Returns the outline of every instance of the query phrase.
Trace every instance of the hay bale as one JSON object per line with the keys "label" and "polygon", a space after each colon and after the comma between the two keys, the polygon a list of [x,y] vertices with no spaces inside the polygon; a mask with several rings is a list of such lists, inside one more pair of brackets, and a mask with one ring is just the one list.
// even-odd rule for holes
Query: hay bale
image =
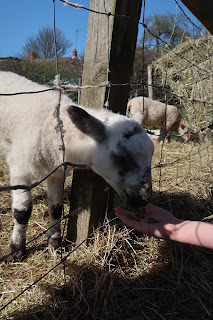
{"label": "hay bale", "polygon": [[200,129],[204,128],[213,122],[213,106],[211,102],[213,102],[213,94],[212,81],[213,75],[212,71],[213,57],[213,35],[209,34],[195,40],[191,38],[175,47],[172,51],[168,49],[167,53],[153,63],[154,76],[159,79],[160,76],[162,85],[169,87],[176,97],[178,97],[181,104],[185,110],[186,115],[191,123],[195,125]]}
{"label": "hay bale", "polygon": [[[91,238],[87,245],[83,245],[70,255],[65,262],[49,273],[47,272],[61,260],[61,251],[52,255],[47,252],[46,234],[28,246],[28,258],[21,263],[0,263],[0,294],[1,306],[5,305],[46,273],[48,274],[6,307],[0,315],[0,319],[23,319],[27,320],[42,319],[79,319],[83,320],[92,319],[127,319],[137,315],[142,318],[159,319],[159,315],[165,319],[190,319],[199,320],[203,318],[208,319],[212,316],[212,290],[213,286],[212,267],[212,252],[203,249],[136,234],[117,220],[117,224],[105,222],[104,227]],[[180,218],[212,221],[212,180],[213,146],[193,144],[184,145],[173,142],[167,146],[155,142],[155,151],[153,161],[153,202],[157,205],[164,207]],[[39,186],[32,191],[34,207],[29,226],[28,240],[32,239],[48,227],[47,210],[47,200],[44,190],[46,186]],[[1,209],[5,211],[0,213],[0,234],[1,238],[0,257],[8,252],[8,240],[12,227],[11,201],[9,192],[0,192]],[[8,184],[9,180],[7,169],[4,159],[0,157],[0,165],[2,169],[0,179],[0,185]],[[69,211],[69,195],[70,183],[68,179],[65,189],[65,214]],[[117,197],[116,207],[123,205]],[[62,256],[66,256],[67,252],[62,252]],[[73,250],[72,246],[66,250]]]}

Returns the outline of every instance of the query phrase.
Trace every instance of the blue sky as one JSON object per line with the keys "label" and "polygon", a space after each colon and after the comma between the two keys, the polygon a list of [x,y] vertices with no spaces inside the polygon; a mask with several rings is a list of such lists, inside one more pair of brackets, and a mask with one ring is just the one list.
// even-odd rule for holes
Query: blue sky
{"label": "blue sky", "polygon": [[[19,52],[27,37],[37,34],[39,28],[53,25],[53,4],[52,0],[17,0],[8,1],[6,0],[2,0],[0,3],[0,57],[15,56]],[[88,11],[80,9],[75,9],[64,5],[60,0],[55,0],[56,8],[56,26],[63,31],[65,35],[72,42],[72,46],[66,56],[72,55],[72,51],[75,47],[79,53],[84,52],[87,34]],[[174,0],[146,0],[145,11],[145,17],[158,13],[165,13],[167,12],[176,13],[176,5]],[[193,16],[184,6],[180,0],[179,3],[184,9],[191,19],[197,24],[200,23]],[[77,0],[77,3],[89,8],[90,0]],[[139,39],[141,36],[144,28],[140,25],[139,30]],[[71,2],[76,3],[76,1],[69,0]],[[76,40],[76,33],[77,35],[77,43]]]}

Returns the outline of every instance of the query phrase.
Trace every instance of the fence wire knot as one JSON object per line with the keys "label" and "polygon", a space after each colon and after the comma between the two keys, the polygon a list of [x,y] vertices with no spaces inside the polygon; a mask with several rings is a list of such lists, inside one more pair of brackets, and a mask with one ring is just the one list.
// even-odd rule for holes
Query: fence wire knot
{"label": "fence wire knot", "polygon": [[61,87],[60,75],[58,73],[55,77],[54,81],[53,82],[57,89],[60,89]]}
{"label": "fence wire knot", "polygon": [[[106,101],[104,106],[109,109],[110,103],[110,90],[117,86],[140,86],[138,87],[146,86],[147,88],[151,85],[144,80],[137,84],[125,83],[112,83],[109,79],[111,75],[110,64],[110,40],[111,26],[109,17],[112,16],[118,18],[126,19],[143,26],[146,31],[161,43],[165,45],[169,52],[174,54],[175,57],[181,58],[181,60],[188,63],[187,67],[183,66],[173,74],[173,76],[181,74],[181,72],[188,68],[191,70],[191,76],[193,80],[193,86],[196,85],[199,93],[199,88],[197,85],[201,83],[202,88],[202,81],[213,76],[211,57],[205,60],[209,62],[210,68],[206,65],[202,66],[203,65],[195,60],[191,61],[186,54],[174,49],[173,45],[162,38],[153,33],[144,22],[139,22],[133,17],[125,15],[120,15],[106,11],[102,12],[89,9],[81,5],[69,2],[68,0],[59,0],[66,5],[78,9],[83,9],[107,17],[108,28],[107,43],[107,53],[108,57],[107,77],[104,83],[95,86],[91,85],[80,86],[72,85],[61,85],[60,75],[58,73],[58,65],[55,28],[55,15],[54,18],[54,36],[56,60],[56,75],[53,82],[55,87],[38,91],[28,92],[0,93],[0,96],[8,96],[36,94],[40,94],[54,90],[58,92],[58,100],[53,112],[54,122],[56,123],[55,130],[57,134],[60,133],[59,150],[63,150],[63,162],[56,168],[40,181],[27,185],[20,185],[0,186],[0,191],[23,190],[29,191],[36,187],[46,180],[59,169],[63,167],[64,171],[64,183],[65,181],[65,172],[68,167],[83,169],[89,169],[93,163],[83,164],[65,162],[65,150],[64,137],[65,131],[63,127],[63,122],[60,116],[60,106],[62,94],[64,90],[75,91],[82,89],[99,88],[105,87],[107,91]],[[68,257],[82,245],[90,237],[96,233],[102,228],[106,228],[106,222],[95,230],[77,246],[62,256],[62,245],[61,248],[61,260],[45,273],[6,304],[0,308],[0,312],[25,292],[40,281],[57,267],[66,261]],[[163,88],[166,97],[169,94],[175,97],[192,103],[203,104],[204,112],[207,105],[213,105],[212,96],[212,92],[208,99],[204,100],[203,95],[198,96],[196,95],[187,96],[181,93],[183,91],[175,92],[166,80]],[[163,193],[160,188],[162,172],[161,171],[164,167],[173,165],[183,160],[192,158],[197,152],[192,153],[193,147],[189,153],[184,156],[180,153],[178,158],[172,159],[172,161],[163,163],[163,144],[162,144],[160,161],[152,169],[156,168],[160,169],[159,182],[159,194]],[[50,227],[46,229],[24,245],[26,246],[33,242],[63,221],[65,222],[70,216],[78,215],[83,208],[79,208],[74,211],[64,215],[64,208],[62,218]],[[176,139],[193,132],[188,131],[178,136],[172,134],[166,131],[160,133],[159,135],[149,130],[145,130],[148,134],[162,138],[168,133]],[[194,24],[179,5],[177,0],[174,0],[188,21],[195,26]],[[15,252],[13,251],[0,258],[0,263],[4,260]],[[155,83],[150,86],[162,89],[162,84]],[[201,71],[208,75],[204,77],[198,73]],[[107,186],[104,191],[109,192],[110,186]],[[17,252],[25,246],[21,246],[14,251]],[[127,109],[127,117],[131,111]],[[109,222],[113,221],[118,218],[112,218]],[[64,265],[64,278],[66,278],[65,269]],[[66,223],[62,234],[64,235]],[[201,33],[204,31],[198,27]],[[177,186],[181,184],[176,181]],[[180,167],[177,166],[177,173]],[[168,75],[166,69],[166,79]],[[204,149],[199,149],[199,153]],[[166,67],[168,68],[169,59]],[[196,45],[194,41],[194,50]],[[187,83],[187,86],[192,85]],[[202,92],[205,92],[204,88]],[[64,184],[62,189],[64,190]],[[212,190],[210,192],[212,196]],[[145,0],[144,7],[145,9]]]}

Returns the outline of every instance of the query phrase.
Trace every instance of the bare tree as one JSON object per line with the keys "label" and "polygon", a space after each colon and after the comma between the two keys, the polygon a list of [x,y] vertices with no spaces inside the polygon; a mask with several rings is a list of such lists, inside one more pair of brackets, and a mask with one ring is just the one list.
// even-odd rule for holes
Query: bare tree
{"label": "bare tree", "polygon": [[148,30],[145,34],[145,40],[142,36],[141,42],[140,40],[142,46],[144,42],[145,49],[146,47],[150,51],[152,51],[155,55],[159,56],[164,48],[167,41],[173,47],[179,43],[192,35],[193,34],[189,31],[187,23],[182,15],[179,15],[177,18],[174,14],[168,13],[165,14],[156,14],[145,19],[145,22],[148,27],[149,32]]}
{"label": "bare tree", "polygon": [[[27,38],[25,43],[22,47],[20,55],[22,57],[29,57],[30,54],[34,54],[32,55],[36,58],[44,59],[42,58],[51,58],[55,56],[55,51],[54,40],[53,29],[50,27],[45,27],[41,29],[39,29],[38,35],[34,35]],[[70,40],[67,39],[64,34],[60,29],[56,28],[56,47],[58,56],[61,57],[65,55],[69,48],[70,48],[71,44]]]}

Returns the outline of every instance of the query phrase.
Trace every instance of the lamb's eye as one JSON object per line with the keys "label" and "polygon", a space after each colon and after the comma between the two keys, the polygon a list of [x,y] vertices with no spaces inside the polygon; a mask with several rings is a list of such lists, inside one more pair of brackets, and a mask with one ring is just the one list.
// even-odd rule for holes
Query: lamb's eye
{"label": "lamb's eye", "polygon": [[114,152],[111,153],[111,157],[113,164],[117,167],[121,167],[123,165],[124,161],[125,161],[123,156],[115,154]]}
{"label": "lamb's eye", "polygon": [[129,172],[133,172],[132,173],[139,170],[139,167],[137,163],[131,154],[127,152],[126,154],[117,154],[113,152],[112,151],[111,157],[113,165],[117,168],[120,176],[123,177]]}

